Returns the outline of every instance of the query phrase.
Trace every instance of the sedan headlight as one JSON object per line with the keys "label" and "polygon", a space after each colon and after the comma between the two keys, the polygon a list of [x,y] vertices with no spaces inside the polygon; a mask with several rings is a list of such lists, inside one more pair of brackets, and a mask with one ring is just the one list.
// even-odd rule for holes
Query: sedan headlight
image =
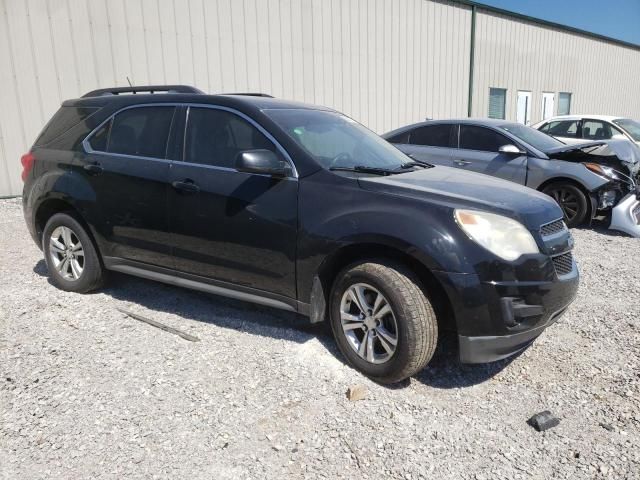
{"label": "sedan headlight", "polygon": [[620,178],[617,171],[610,167],[601,165],[596,163],[582,163],[586,168],[595,173],[608,179],[619,180]]}
{"label": "sedan headlight", "polygon": [[539,249],[531,233],[520,223],[510,218],[503,216],[486,212],[471,210],[455,210],[455,218],[461,228],[472,240],[501,258],[510,261],[515,260],[524,254],[532,254],[539,253]]}

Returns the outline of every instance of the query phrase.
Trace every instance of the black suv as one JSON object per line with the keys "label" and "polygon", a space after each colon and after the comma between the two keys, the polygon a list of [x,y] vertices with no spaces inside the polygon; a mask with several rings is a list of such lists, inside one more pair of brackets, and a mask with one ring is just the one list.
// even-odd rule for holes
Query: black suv
{"label": "black suv", "polygon": [[75,100],[66,101],[39,136],[30,152],[23,156],[24,212],[30,233],[43,252],[53,283],[61,289],[84,293],[100,286],[107,269],[298,312],[318,323],[328,317],[339,348],[353,366],[380,382],[397,382],[421,370],[432,358],[440,329],[453,328],[457,332],[462,362],[486,362],[504,358],[526,347],[567,309],[578,288],[578,272],[572,256],[572,238],[562,220],[562,211],[550,197],[510,182],[414,160],[348,117],[326,108],[279,100],[256,94],[208,95],[186,86],[99,89]]}

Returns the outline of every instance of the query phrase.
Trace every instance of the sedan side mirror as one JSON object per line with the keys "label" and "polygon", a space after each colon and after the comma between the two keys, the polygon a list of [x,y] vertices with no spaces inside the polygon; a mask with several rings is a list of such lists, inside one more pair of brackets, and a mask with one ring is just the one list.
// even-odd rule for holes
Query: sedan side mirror
{"label": "sedan side mirror", "polygon": [[241,172],[268,175],[280,178],[287,176],[287,163],[279,158],[274,152],[264,149],[256,149],[254,150],[249,150],[239,153],[236,159],[236,169]]}
{"label": "sedan side mirror", "polygon": [[525,152],[515,145],[511,144],[508,144],[500,146],[498,152],[501,153],[511,155],[522,155],[526,153],[527,152]]}

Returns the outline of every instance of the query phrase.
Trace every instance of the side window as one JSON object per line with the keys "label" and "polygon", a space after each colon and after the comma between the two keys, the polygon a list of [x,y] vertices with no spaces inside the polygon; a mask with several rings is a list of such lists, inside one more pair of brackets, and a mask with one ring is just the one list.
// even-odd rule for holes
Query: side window
{"label": "side window", "polygon": [[395,135],[387,140],[389,143],[396,144],[408,144],[409,142],[409,131],[408,131]]}
{"label": "side window", "polygon": [[500,147],[504,145],[514,143],[502,135],[488,128],[466,125],[462,124],[460,128],[460,148],[463,149],[475,150],[491,152],[497,152]]}
{"label": "side window", "polygon": [[411,131],[409,138],[409,143],[415,145],[442,147],[451,147],[451,135],[453,124],[444,124],[442,125],[432,125],[419,127]]}
{"label": "side window", "polygon": [[612,137],[611,127],[607,124],[601,121],[593,120],[583,120],[582,132],[583,138],[589,140],[598,140],[611,139]]}
{"label": "side window", "polygon": [[553,136],[576,138],[579,138],[578,120],[566,120],[564,121],[554,121],[549,123],[545,126],[546,130],[542,130],[546,133]]}
{"label": "side window", "polygon": [[[96,150],[104,150],[109,153],[113,153],[156,158],[165,158],[169,132],[174,113],[175,107],[141,107],[129,109],[117,114],[109,124],[96,132],[90,141],[90,145]],[[100,147],[106,145],[106,150]]]}
{"label": "side window", "polygon": [[266,149],[278,154],[275,145],[257,129],[248,122],[237,115],[223,110],[204,108],[190,107],[186,132],[185,158],[186,162],[203,164],[229,168],[235,168],[235,161],[238,154],[243,151],[257,149]]}
{"label": "side window", "polygon": [[93,150],[102,152],[106,152],[108,143],[108,141],[112,120],[109,120],[92,135],[89,140],[89,144]]}

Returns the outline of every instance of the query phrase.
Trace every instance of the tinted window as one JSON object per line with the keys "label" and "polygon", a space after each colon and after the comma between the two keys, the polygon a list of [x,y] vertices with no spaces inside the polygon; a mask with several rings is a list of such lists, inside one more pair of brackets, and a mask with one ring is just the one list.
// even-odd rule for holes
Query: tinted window
{"label": "tinted window", "polygon": [[[141,107],[126,110],[116,115],[112,121],[107,144],[107,152],[121,154],[158,158],[165,158],[168,138],[175,107]],[[94,146],[93,137],[90,143]],[[95,135],[103,133],[99,131]]]}
{"label": "tinted window", "polygon": [[44,145],[50,142],[76,125],[97,111],[99,108],[77,107],[61,107],[47,124],[34,144],[39,145]]}
{"label": "tinted window", "polygon": [[226,111],[206,108],[192,108],[189,111],[186,139],[185,162],[198,163],[230,168],[235,168],[235,161],[238,154],[243,151],[257,149],[268,149],[278,154],[274,144],[252,125],[237,115]]}
{"label": "tinted window", "polygon": [[409,144],[428,146],[445,147],[451,147],[451,133],[453,126],[452,124],[445,124],[443,125],[435,125],[419,127],[410,132]]}
{"label": "tinted window", "polygon": [[500,147],[507,144],[511,144],[512,142],[502,135],[492,130],[487,128],[465,125],[461,125],[460,134],[460,148],[464,149],[497,152]]}
{"label": "tinted window", "polygon": [[108,142],[110,129],[111,125],[111,119],[101,127],[93,134],[89,140],[89,143],[92,149],[96,151],[106,151]]}
{"label": "tinted window", "polygon": [[591,120],[583,120],[582,132],[583,138],[589,140],[598,140],[611,139],[613,134],[612,135],[612,131],[611,126],[601,121]]}
{"label": "tinted window", "polygon": [[545,127],[543,131],[548,134],[554,136],[577,138],[579,137],[578,120],[567,120],[563,121],[555,121],[548,123]]}
{"label": "tinted window", "polygon": [[405,131],[407,132],[400,133],[393,136],[386,140],[390,142],[390,143],[405,144],[409,143],[409,131]]}
{"label": "tinted window", "polygon": [[508,132],[525,143],[543,152],[553,148],[557,148],[562,146],[565,144],[555,138],[533,128],[519,124],[506,124],[499,127]]}

